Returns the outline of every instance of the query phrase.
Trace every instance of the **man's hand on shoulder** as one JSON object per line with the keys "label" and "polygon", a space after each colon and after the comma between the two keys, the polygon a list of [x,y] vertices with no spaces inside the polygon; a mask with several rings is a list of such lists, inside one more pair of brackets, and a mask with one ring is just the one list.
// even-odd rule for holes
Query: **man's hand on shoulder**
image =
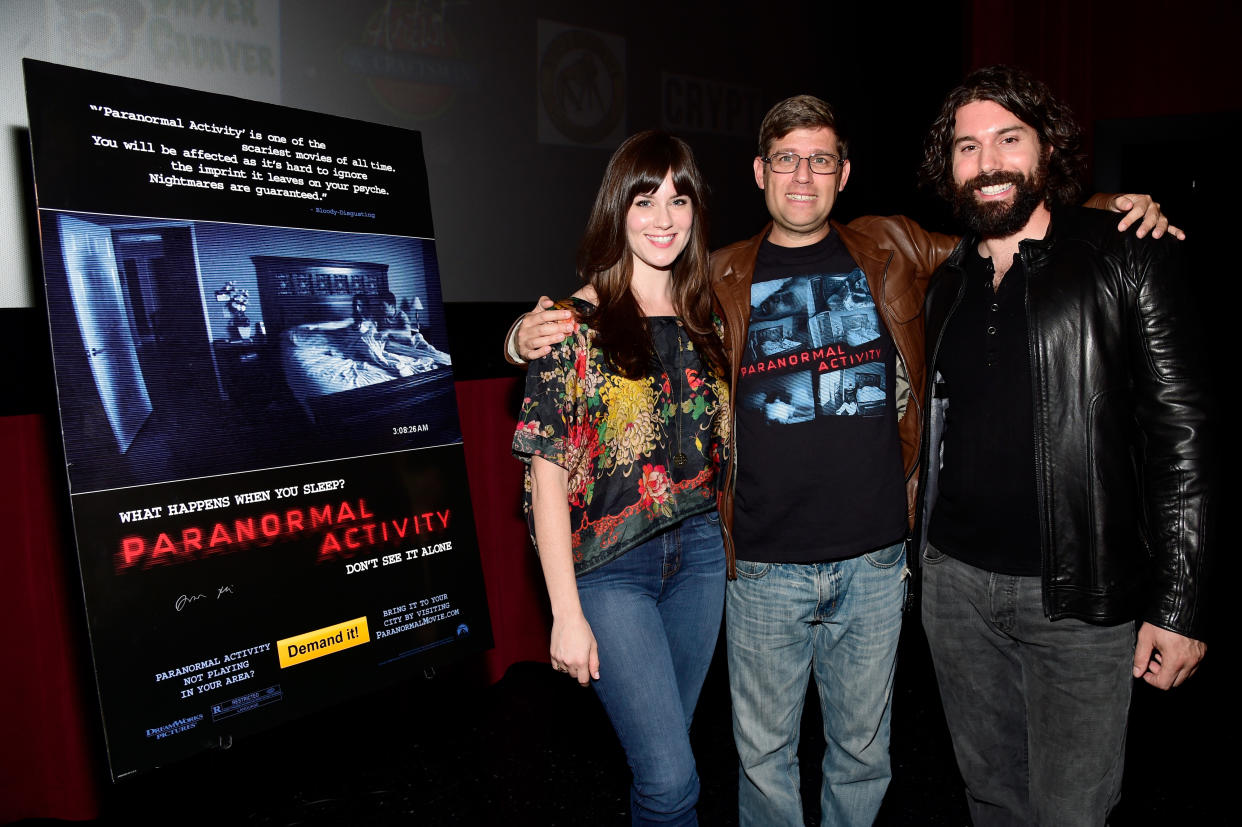
{"label": "man's hand on shoulder", "polygon": [[1193,675],[1206,652],[1206,643],[1154,625],[1144,622],[1139,629],[1133,664],[1134,678],[1141,678],[1154,687],[1165,690],[1178,686]]}
{"label": "man's hand on shoulder", "polygon": [[1124,194],[1113,197],[1110,207],[1113,211],[1124,214],[1118,225],[1118,230],[1124,232],[1136,221],[1140,222],[1135,234],[1139,238],[1144,238],[1150,231],[1152,238],[1161,238],[1166,232],[1179,240],[1185,240],[1185,232],[1170,224],[1168,218],[1160,211],[1160,204],[1149,195],[1141,194]]}
{"label": "man's hand on shoulder", "polygon": [[511,363],[518,365],[540,358],[550,352],[551,346],[561,341],[575,329],[570,310],[552,309],[555,303],[546,296],[541,296],[532,310],[524,314],[511,326],[506,341],[506,356]]}

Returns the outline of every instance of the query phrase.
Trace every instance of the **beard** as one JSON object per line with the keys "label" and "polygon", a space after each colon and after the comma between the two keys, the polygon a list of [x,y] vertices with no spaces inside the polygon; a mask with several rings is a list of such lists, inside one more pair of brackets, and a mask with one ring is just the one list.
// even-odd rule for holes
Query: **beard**
{"label": "beard", "polygon": [[[1043,158],[1030,177],[1015,171],[1001,171],[982,174],[956,187],[953,200],[953,213],[972,232],[985,239],[1010,237],[1024,228],[1036,208],[1047,198],[1047,162]],[[1015,191],[1012,200],[1007,202],[980,202],[974,194],[983,186],[1014,183]]]}

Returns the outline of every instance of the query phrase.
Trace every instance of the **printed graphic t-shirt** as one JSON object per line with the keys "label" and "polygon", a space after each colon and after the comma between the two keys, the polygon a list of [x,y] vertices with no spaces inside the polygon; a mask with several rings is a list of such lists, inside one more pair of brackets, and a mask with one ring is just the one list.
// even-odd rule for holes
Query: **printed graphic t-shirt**
{"label": "printed graphic t-shirt", "polygon": [[751,291],[751,315],[737,386],[737,476],[734,531],[738,558],[746,561],[807,563],[851,557],[902,540],[906,531],[906,503],[894,395],[896,348],[882,322],[865,276],[834,232],[808,247],[787,248],[765,241],[759,251]]}

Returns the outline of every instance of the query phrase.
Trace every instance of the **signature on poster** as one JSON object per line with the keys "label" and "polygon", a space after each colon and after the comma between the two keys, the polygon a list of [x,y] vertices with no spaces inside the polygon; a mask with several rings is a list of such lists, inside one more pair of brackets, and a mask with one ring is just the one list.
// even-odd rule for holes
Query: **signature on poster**
{"label": "signature on poster", "polygon": [[[192,604],[202,600],[207,599],[208,595],[203,593],[191,594],[183,594],[177,597],[175,604],[176,611],[180,612]],[[234,596],[234,586],[231,584],[217,586],[215,599],[219,600],[227,596]]]}

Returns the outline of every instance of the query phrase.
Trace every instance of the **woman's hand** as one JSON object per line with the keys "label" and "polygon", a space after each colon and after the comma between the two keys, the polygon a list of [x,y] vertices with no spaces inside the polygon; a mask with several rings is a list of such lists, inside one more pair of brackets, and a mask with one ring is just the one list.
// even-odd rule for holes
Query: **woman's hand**
{"label": "woman's hand", "polygon": [[550,649],[552,667],[573,677],[583,686],[587,686],[592,678],[599,679],[599,662],[596,639],[582,610],[572,561],[570,519],[567,492],[568,473],[565,469],[539,456],[531,458],[532,505],[538,550],[548,592],[553,621]]}
{"label": "woman's hand", "polygon": [[564,620],[554,618],[550,648],[551,663],[554,669],[568,674],[585,687],[591,679],[599,679],[599,661],[596,640],[589,624],[580,611],[577,615]]}

